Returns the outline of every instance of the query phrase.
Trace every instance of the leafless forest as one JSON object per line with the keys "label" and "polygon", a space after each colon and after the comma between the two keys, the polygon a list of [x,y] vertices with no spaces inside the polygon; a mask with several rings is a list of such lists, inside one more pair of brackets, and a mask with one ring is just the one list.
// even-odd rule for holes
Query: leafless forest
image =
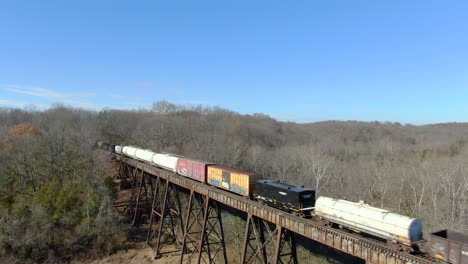
{"label": "leafless forest", "polygon": [[106,177],[106,167],[94,157],[92,148],[97,138],[115,144],[130,144],[152,149],[157,152],[168,152],[205,160],[252,171],[266,178],[278,179],[316,189],[318,194],[355,201],[363,200],[370,204],[423,219],[426,234],[443,227],[468,233],[468,124],[457,123],[416,126],[396,123],[337,121],[302,124],[280,122],[264,114],[243,115],[218,107],[184,107],[162,101],[154,104],[153,109],[136,111],[105,110],[97,112],[57,106],[45,111],[6,109],[0,110],[0,244],[0,256],[41,261],[56,258],[67,259],[77,252],[96,255],[109,253],[120,248],[126,239],[126,230],[114,212],[112,201],[115,194],[112,188],[112,178]]}

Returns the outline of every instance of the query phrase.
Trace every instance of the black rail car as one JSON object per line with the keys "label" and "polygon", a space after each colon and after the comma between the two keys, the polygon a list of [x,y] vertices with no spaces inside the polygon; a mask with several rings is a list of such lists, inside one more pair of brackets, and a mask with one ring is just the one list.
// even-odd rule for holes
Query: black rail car
{"label": "black rail car", "polygon": [[102,148],[103,147],[103,143],[105,142],[99,140],[97,142],[96,140],[95,146],[98,148]]}
{"label": "black rail car", "polygon": [[256,182],[256,188],[254,197],[258,200],[268,205],[288,212],[292,212],[300,215],[312,210],[315,204],[315,190],[300,187],[272,180],[261,180]]}
{"label": "black rail car", "polygon": [[447,262],[455,264],[464,264],[468,263],[468,235],[454,231],[450,230],[441,230],[436,232],[431,233],[430,244],[430,253],[434,258],[441,259]]}
{"label": "black rail car", "polygon": [[102,149],[110,151],[115,152],[115,145],[113,144],[111,144],[101,141],[97,140],[95,146]]}

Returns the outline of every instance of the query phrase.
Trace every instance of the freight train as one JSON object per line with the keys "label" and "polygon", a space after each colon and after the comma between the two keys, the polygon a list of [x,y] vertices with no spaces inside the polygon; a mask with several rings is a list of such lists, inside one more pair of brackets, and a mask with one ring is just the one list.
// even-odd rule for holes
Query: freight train
{"label": "freight train", "polygon": [[361,201],[357,203],[322,196],[316,199],[314,190],[288,184],[284,182],[262,179],[258,177],[255,173],[219,165],[213,163],[170,154],[162,154],[131,146],[111,145],[98,140],[96,145],[100,148],[125,156],[142,161],[200,182],[226,190],[267,205],[299,216],[306,217],[323,225],[343,228],[382,240],[386,241],[391,248],[408,252],[418,251],[418,247],[423,241],[422,223],[420,219],[408,217],[368,205]]}

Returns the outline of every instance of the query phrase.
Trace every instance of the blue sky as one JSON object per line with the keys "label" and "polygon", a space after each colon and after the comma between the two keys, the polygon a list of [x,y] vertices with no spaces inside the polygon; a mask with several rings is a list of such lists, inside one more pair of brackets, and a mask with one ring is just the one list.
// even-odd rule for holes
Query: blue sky
{"label": "blue sky", "polygon": [[219,106],[243,113],[264,113],[285,121],[308,122],[327,120],[393,121],[418,124],[438,122],[467,122],[468,113],[468,1],[395,0],[389,1],[362,0],[346,1],[327,0],[289,1],[232,0],[162,1],[40,1],[2,0],[0,4],[0,107],[22,107],[33,104],[41,110],[57,102],[72,106],[99,110],[105,107],[127,109],[150,108],[154,101],[167,100],[177,104]]}

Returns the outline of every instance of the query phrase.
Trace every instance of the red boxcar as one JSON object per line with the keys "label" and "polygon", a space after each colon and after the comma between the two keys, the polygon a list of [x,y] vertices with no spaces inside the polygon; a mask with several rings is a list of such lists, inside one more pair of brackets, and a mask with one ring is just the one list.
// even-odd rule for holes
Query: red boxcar
{"label": "red boxcar", "polygon": [[180,157],[178,161],[177,172],[180,175],[194,179],[198,181],[206,183],[207,170],[207,166],[214,164],[210,162],[209,162],[191,159],[186,158],[184,157]]}

